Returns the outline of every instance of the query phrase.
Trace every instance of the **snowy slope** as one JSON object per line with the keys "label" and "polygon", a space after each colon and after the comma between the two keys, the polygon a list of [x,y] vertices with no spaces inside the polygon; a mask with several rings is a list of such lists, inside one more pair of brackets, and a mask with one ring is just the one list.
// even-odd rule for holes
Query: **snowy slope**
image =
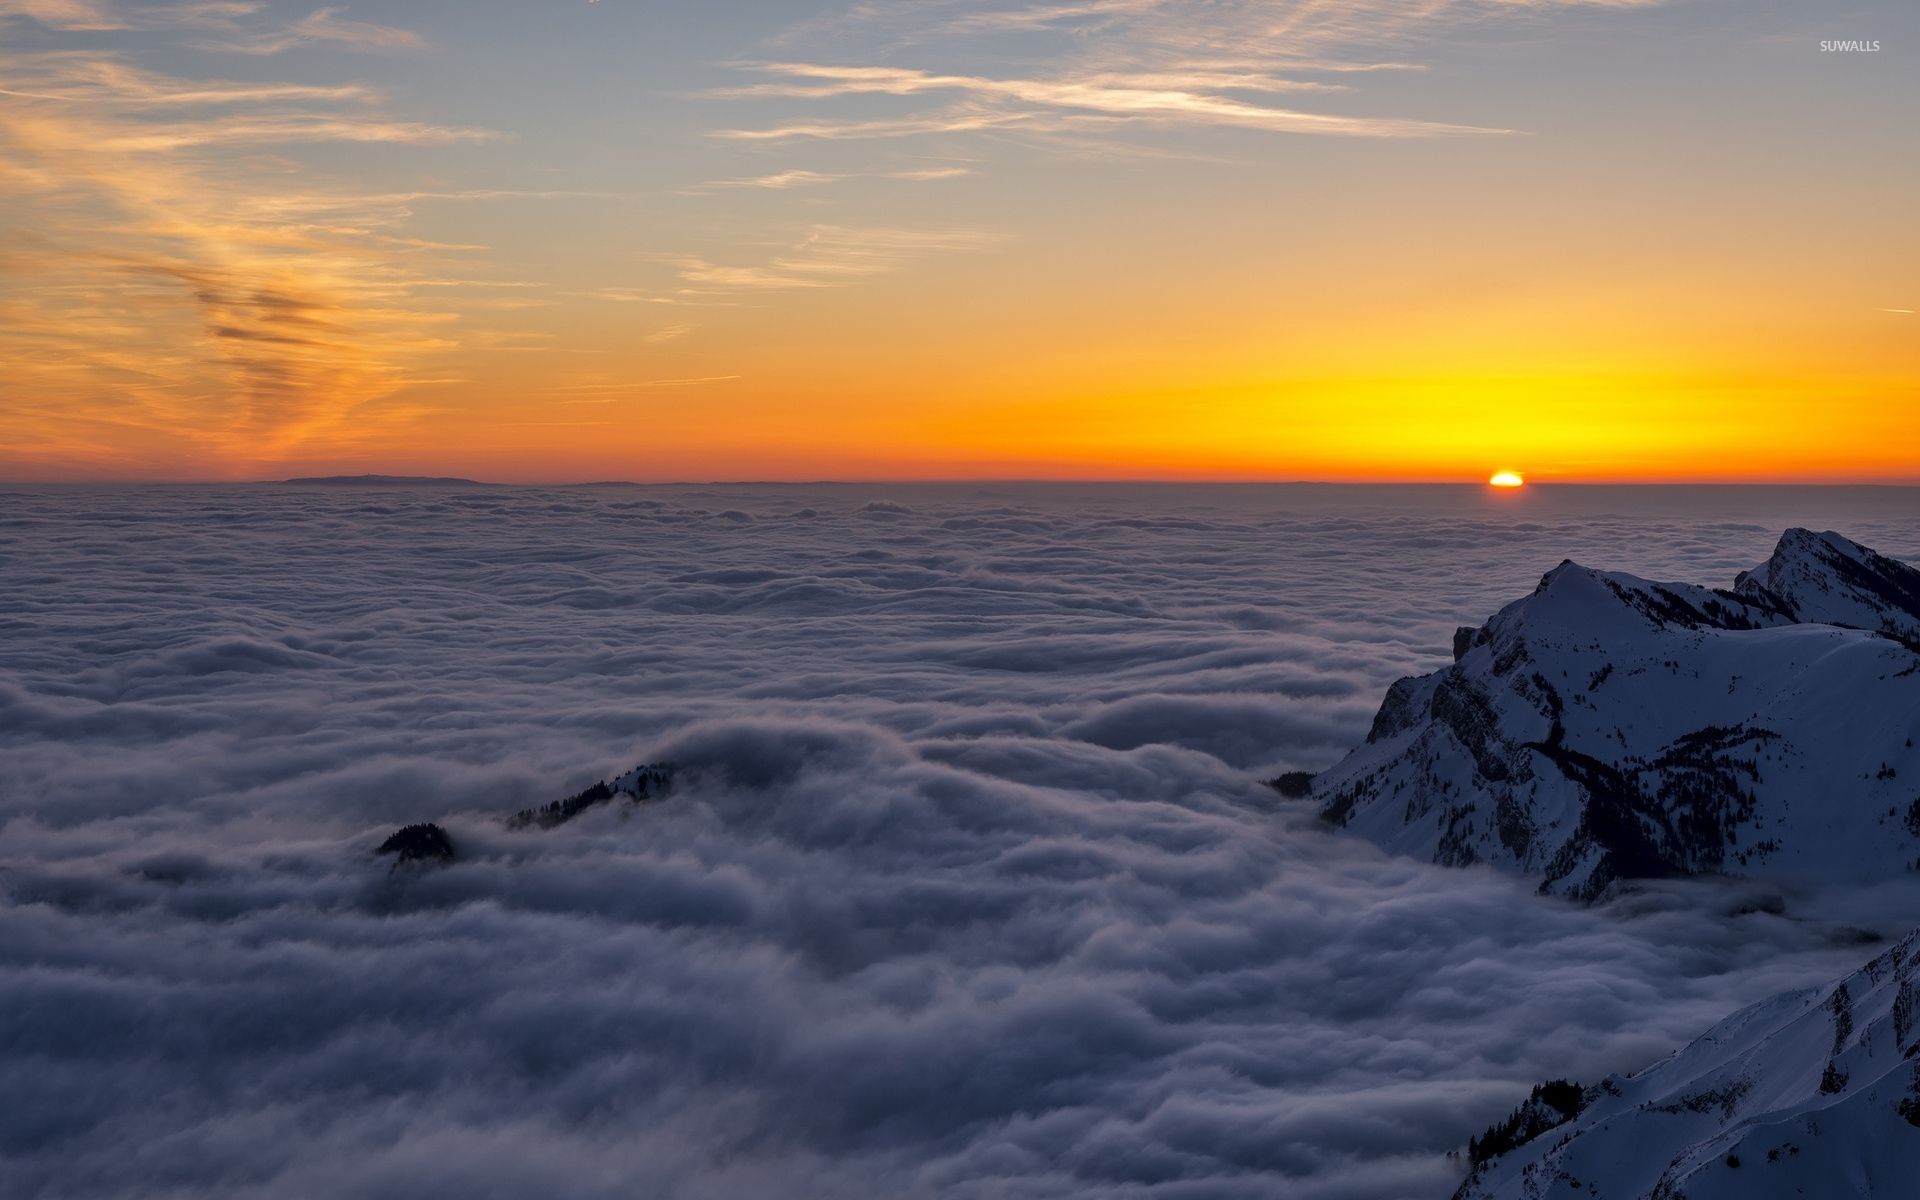
{"label": "snowy slope", "polygon": [[1609,1078],[1586,1092],[1578,1116],[1482,1166],[1458,1191],[1456,1200],[1736,1200],[1755,1197],[1912,1197],[1920,1194],[1920,930],[1834,986],[1786,993],[1735,1014],[1671,1057],[1633,1076]]}
{"label": "snowy slope", "polygon": [[1312,792],[1326,818],[1391,850],[1454,866],[1482,861],[1542,877],[1542,891],[1591,899],[1617,879],[1712,872],[1778,878],[1881,878],[1913,870],[1920,856],[1920,573],[1837,536],[1790,529],[1767,564],[1743,574],[1734,592],[1654,582],[1565,562],[1546,575],[1534,593],[1456,637],[1454,666],[1390,687],[1366,743],[1314,781]]}
{"label": "snowy slope", "polygon": [[1797,621],[1823,623],[1879,631],[1911,645],[1920,645],[1920,573],[1834,533],[1815,534],[1802,528],[1786,531],[1768,563],[1738,576],[1735,590],[1742,598],[1778,608]]}

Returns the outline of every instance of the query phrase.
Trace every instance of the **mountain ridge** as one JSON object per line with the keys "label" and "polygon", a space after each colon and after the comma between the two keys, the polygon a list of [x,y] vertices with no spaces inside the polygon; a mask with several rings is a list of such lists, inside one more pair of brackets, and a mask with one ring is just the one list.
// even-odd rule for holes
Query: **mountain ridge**
{"label": "mountain ridge", "polygon": [[1920,1172],[1920,930],[1916,930],[1858,970],[1826,986],[1789,991],[1742,1009],[1667,1058],[1631,1075],[1609,1077],[1557,1112],[1538,1104],[1541,1088],[1502,1128],[1519,1130],[1476,1164],[1453,1200],[1738,1200],[1759,1195],[1909,1197]]}
{"label": "mountain ridge", "polygon": [[1363,745],[1313,781],[1309,792],[1326,820],[1395,851],[1454,866],[1482,862],[1540,877],[1542,891],[1591,901],[1618,880],[1690,874],[1878,878],[1902,873],[1920,864],[1920,759],[1912,740],[1920,725],[1920,573],[1834,533],[1790,529],[1766,563],[1740,575],[1732,590],[1653,581],[1565,561],[1545,574],[1534,592],[1455,636],[1453,666],[1391,685]]}

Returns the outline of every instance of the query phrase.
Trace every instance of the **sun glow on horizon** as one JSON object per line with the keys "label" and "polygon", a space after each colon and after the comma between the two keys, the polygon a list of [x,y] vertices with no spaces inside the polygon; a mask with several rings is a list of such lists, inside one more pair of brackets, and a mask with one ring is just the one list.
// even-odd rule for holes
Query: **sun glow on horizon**
{"label": "sun glow on horizon", "polygon": [[1501,489],[1517,489],[1525,486],[1525,479],[1520,473],[1508,470],[1504,470],[1494,473],[1487,482],[1490,487]]}

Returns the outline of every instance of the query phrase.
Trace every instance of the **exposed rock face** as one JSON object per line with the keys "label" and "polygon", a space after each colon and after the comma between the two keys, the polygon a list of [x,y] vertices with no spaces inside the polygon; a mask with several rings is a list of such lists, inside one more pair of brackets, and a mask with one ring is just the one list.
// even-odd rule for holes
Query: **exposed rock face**
{"label": "exposed rock face", "polygon": [[1585,1092],[1571,1121],[1546,1123],[1521,1144],[1477,1166],[1455,1200],[1733,1200],[1781,1196],[1912,1197],[1920,1177],[1920,930],[1854,974],[1826,988],[1789,992],[1737,1013],[1673,1056],[1633,1076],[1610,1078]]}
{"label": "exposed rock face", "polygon": [[570,797],[541,806],[522,810],[505,819],[509,829],[537,828],[548,829],[571,820],[590,809],[623,796],[631,804],[659,798],[671,784],[674,770],[668,764],[644,764],[618,777],[610,783],[604,780]]}
{"label": "exposed rock face", "polygon": [[1903,873],[1920,861],[1920,573],[1835,534],[1788,530],[1767,564],[1741,575],[1735,591],[1657,583],[1565,562],[1546,575],[1535,592],[1454,639],[1455,665],[1390,687],[1364,745],[1313,782],[1325,818],[1394,851],[1453,865],[1483,862],[1540,876],[1543,891],[1591,899],[1617,879],[1696,873],[1869,879]]}
{"label": "exposed rock face", "polygon": [[[648,762],[610,782],[604,780],[561,801],[520,810],[504,820],[508,829],[549,829],[566,824],[590,808],[622,799],[631,804],[660,799],[674,780],[674,768],[663,762]],[[414,826],[400,826],[374,849],[375,854],[395,854],[394,868],[415,862],[443,867],[460,857],[446,831],[430,821]]]}
{"label": "exposed rock face", "polygon": [[433,823],[420,823],[405,826],[394,832],[375,851],[376,855],[397,855],[396,865],[409,862],[450,863],[456,859],[457,853],[451,840],[442,828]]}
{"label": "exposed rock face", "polygon": [[[674,768],[665,764],[644,764],[612,780],[600,782],[572,796],[540,806],[524,809],[504,819],[507,829],[549,829],[565,823],[593,808],[622,798],[631,805],[659,798],[671,787]],[[395,867],[408,863],[451,864],[459,857],[451,837],[439,826],[430,822],[404,826],[389,836],[375,851],[376,856],[397,855]]]}

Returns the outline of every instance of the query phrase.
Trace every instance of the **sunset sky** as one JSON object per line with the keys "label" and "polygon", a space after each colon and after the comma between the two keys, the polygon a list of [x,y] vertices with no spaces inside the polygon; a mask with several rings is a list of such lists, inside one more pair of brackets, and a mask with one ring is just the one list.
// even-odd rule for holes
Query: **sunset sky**
{"label": "sunset sky", "polygon": [[[0,479],[241,479],[342,472],[459,474],[501,480],[1049,477],[1466,480],[1511,467],[1536,480],[1920,481],[1920,7],[1909,3],[1190,0],[415,0],[323,6],[233,0],[0,0]],[[1879,52],[1822,52],[1821,40],[1878,40]]]}

